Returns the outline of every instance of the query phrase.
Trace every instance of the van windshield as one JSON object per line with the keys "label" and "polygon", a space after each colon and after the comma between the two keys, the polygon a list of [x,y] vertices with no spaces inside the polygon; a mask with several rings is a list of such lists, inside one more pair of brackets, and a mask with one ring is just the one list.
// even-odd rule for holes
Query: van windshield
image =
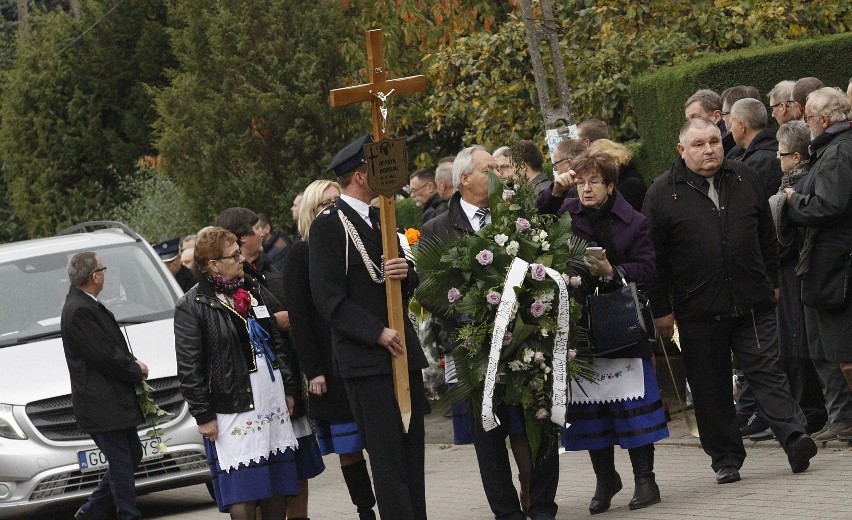
{"label": "van windshield", "polygon": [[[0,264],[0,277],[3,281],[4,298],[0,299],[0,348],[48,337],[59,337],[61,311],[70,286],[67,274],[67,265],[70,258],[79,251],[72,251]],[[118,323],[140,323],[173,317],[176,297],[166,279],[164,271],[160,270],[140,243],[94,249],[106,267],[104,287],[98,298],[115,316]]]}

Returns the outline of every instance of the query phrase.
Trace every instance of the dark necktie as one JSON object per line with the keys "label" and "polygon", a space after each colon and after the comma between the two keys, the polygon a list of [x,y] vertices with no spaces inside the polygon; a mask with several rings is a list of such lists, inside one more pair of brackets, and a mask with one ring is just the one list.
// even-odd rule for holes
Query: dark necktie
{"label": "dark necktie", "polygon": [[486,221],[487,217],[490,212],[489,208],[480,208],[475,211],[474,217],[478,218],[479,224],[480,229],[486,225]]}
{"label": "dark necktie", "polygon": [[370,205],[368,213],[371,224],[374,231],[379,232],[381,228],[380,225],[380,213],[378,209]]}

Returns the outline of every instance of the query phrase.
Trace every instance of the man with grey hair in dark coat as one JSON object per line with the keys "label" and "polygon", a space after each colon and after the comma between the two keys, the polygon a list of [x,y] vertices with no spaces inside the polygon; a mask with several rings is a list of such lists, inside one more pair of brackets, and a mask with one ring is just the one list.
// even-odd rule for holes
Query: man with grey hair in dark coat
{"label": "man with grey hair in dark coat", "polygon": [[88,500],[74,515],[75,520],[102,519],[115,512],[120,520],[141,518],[136,502],[134,473],[143,455],[143,449],[136,429],[144,420],[135,392],[135,387],[148,377],[148,367],[133,356],[114,316],[97,298],[103,289],[107,268],[94,252],[85,252],[73,255],[68,265],[68,275],[71,286],[61,314],[61,334],[72,387],[72,402],[78,427],[90,435],[110,465]]}

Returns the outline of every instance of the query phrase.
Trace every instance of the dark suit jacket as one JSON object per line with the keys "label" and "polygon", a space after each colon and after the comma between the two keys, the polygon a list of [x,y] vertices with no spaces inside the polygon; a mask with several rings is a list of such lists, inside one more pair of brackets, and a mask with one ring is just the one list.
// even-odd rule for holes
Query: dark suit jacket
{"label": "dark suit jacket", "polygon": [[135,396],[135,386],[142,382],[141,370],[130,351],[123,335],[112,313],[93,298],[79,289],[72,287],[67,295],[61,317],[61,334],[72,385],[72,402],[78,427],[89,434],[120,430],[135,427],[145,422]]}
{"label": "dark suit jacket", "polygon": [[455,192],[448,202],[448,210],[429,221],[424,224],[420,239],[422,241],[440,240],[446,243],[452,242],[461,235],[474,232],[467,217],[462,210],[460,203],[461,196],[459,192]]}
{"label": "dark suit jacket", "polygon": [[[381,265],[382,246],[380,235],[369,226],[358,213],[342,200],[338,200],[336,206],[325,210],[313,221],[309,237],[309,265],[311,289],[315,305],[332,329],[332,345],[335,364],[341,376],[345,378],[360,377],[392,373],[391,354],[376,342],[384,328],[388,326],[385,283],[377,284],[371,278],[360,254],[346,234],[338,214],[342,212],[355,226],[371,259],[377,266]],[[410,370],[422,369],[428,365],[413,326],[406,314],[404,332]],[[416,274],[410,264],[408,278],[401,283],[404,303],[418,283]]]}

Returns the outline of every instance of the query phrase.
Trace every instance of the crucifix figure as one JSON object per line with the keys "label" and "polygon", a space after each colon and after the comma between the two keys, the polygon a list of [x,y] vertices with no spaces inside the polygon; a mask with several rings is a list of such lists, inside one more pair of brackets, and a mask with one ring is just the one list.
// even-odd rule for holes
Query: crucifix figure
{"label": "crucifix figure", "polygon": [[[426,81],[423,75],[387,80],[382,50],[382,30],[369,30],[367,36],[369,83],[332,90],[330,94],[330,103],[334,107],[369,101],[371,105],[372,125],[372,135],[374,142],[378,142],[384,138],[388,128],[388,101],[391,96],[424,91]],[[394,189],[392,193],[380,193],[380,223],[385,261],[398,257]],[[404,430],[408,431],[411,414],[411,408],[407,352],[393,357],[393,377],[395,393],[402,417]],[[402,304],[400,280],[385,279],[388,308],[388,323],[390,328],[399,331],[404,331],[405,311]],[[404,349],[404,334],[401,334]]]}

